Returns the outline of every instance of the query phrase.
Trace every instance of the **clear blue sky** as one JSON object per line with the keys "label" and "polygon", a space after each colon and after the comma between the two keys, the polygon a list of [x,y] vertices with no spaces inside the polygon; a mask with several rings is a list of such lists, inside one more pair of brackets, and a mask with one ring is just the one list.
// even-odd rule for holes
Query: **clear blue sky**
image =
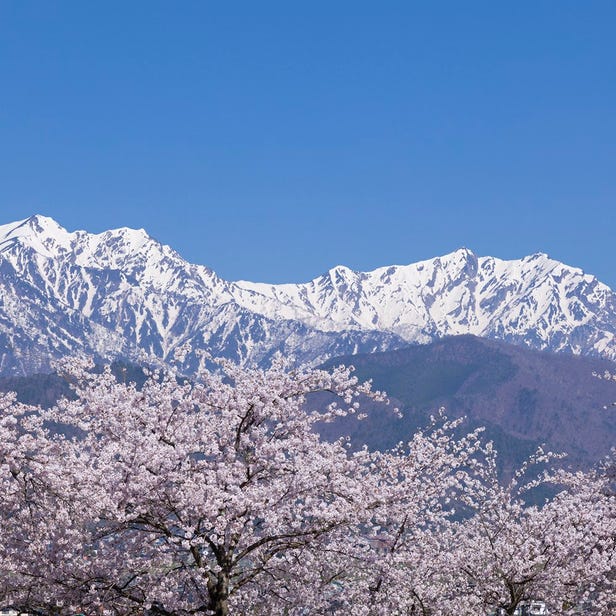
{"label": "clear blue sky", "polygon": [[207,264],[225,278],[278,282],[307,280],[340,262],[358,270],[428,258],[466,245],[478,254],[514,258],[540,251],[595,274],[616,288],[616,3],[570,0],[501,2],[280,1],[210,2],[0,0],[0,223],[40,213],[52,216],[67,228],[97,232],[119,226],[143,227],[191,261]]}

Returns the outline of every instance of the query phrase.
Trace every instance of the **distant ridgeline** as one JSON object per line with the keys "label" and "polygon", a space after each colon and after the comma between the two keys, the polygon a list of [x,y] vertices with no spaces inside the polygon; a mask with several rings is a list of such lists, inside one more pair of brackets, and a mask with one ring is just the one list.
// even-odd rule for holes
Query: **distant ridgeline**
{"label": "distant ridgeline", "polygon": [[[37,216],[0,226],[0,375],[16,376],[47,372],[55,359],[79,353],[104,362],[118,360],[136,363],[171,360],[178,348],[188,342],[194,350],[207,349],[214,357],[228,357],[243,365],[265,365],[276,351],[313,366],[340,355],[385,351],[432,342],[445,336],[469,334],[551,351],[616,359],[616,294],[591,275],[539,254],[508,262],[494,257],[478,257],[467,249],[409,265],[383,267],[370,272],[357,272],[340,265],[307,283],[275,285],[242,281],[227,281],[205,266],[188,263],[177,252],[151,238],[145,231],[124,228],[93,235],[84,231],[68,232],[50,218]],[[199,360],[194,352],[187,354],[183,370],[187,373],[196,369]]]}
{"label": "distant ridgeline", "polygon": [[[353,417],[320,426],[321,435],[330,440],[348,434],[356,447],[366,444],[372,449],[389,449],[401,441],[409,440],[417,428],[428,425],[430,416],[443,406],[449,418],[468,417],[459,431],[466,431],[485,425],[484,439],[493,440],[499,452],[500,471],[505,476],[541,444],[554,451],[568,453],[566,463],[578,468],[588,468],[607,454],[616,441],[616,414],[610,404],[616,400],[616,384],[593,377],[593,372],[616,371],[616,365],[606,360],[534,351],[500,342],[469,336],[460,336],[389,352],[341,357],[327,362],[327,368],[341,363],[354,365],[360,380],[372,379],[376,389],[386,390],[393,402],[389,407],[368,400],[362,408],[368,416],[360,421]],[[35,375],[28,377],[0,377],[0,391],[17,391],[19,400],[26,403],[48,406],[60,397],[70,395],[68,384],[57,375]],[[143,383],[143,371],[134,366],[116,363],[112,369],[119,379]],[[312,398],[308,404],[324,404],[326,398]],[[392,406],[397,406],[403,413],[401,420],[392,411]]]}
{"label": "distant ridgeline", "polygon": [[338,358],[325,365],[353,364],[360,379],[372,378],[375,388],[385,390],[403,413],[403,419],[397,418],[390,408],[371,404],[365,421],[343,420],[336,426],[326,425],[322,429],[329,438],[349,433],[357,445],[364,443],[375,449],[386,449],[410,438],[416,429],[429,424],[429,419],[442,405],[448,418],[468,417],[461,430],[466,431],[479,426],[486,426],[485,439],[493,440],[500,455],[501,471],[506,474],[544,442],[549,450],[568,453],[565,463],[585,469],[603,458],[616,443],[616,411],[611,405],[616,399],[616,383],[596,378],[593,373],[616,372],[616,364],[604,360],[534,351],[500,342],[469,336],[458,336],[444,339],[427,345],[415,346],[395,351]]}
{"label": "distant ridgeline", "polygon": [[[21,377],[0,377],[0,392],[16,392],[17,400],[25,404],[40,406],[47,409],[52,406],[61,398],[73,399],[73,394],[69,383],[56,373],[46,373]],[[117,379],[142,385],[145,381],[145,376],[142,369],[137,366],[120,362],[114,362],[111,366],[113,373]]]}

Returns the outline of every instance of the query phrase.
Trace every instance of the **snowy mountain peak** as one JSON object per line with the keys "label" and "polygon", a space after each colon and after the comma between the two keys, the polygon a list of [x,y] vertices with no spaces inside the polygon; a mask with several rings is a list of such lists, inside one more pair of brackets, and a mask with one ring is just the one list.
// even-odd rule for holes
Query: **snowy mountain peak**
{"label": "snowy mountain peak", "polygon": [[328,271],[330,277],[337,276],[343,276],[347,277],[352,276],[355,272],[346,266],[342,265],[336,265]]}
{"label": "snowy mountain peak", "polygon": [[478,262],[478,257],[470,250],[466,248],[462,248],[453,252],[430,261],[428,263],[432,262],[439,266],[441,269],[450,271],[454,275],[460,275],[464,273],[473,277],[476,273]]}
{"label": "snowy mountain peak", "polygon": [[[190,341],[195,349],[206,348],[214,355],[227,355],[243,363],[259,363],[278,351],[315,363],[335,354],[391,349],[411,343],[427,342],[443,336],[469,333],[537,348],[616,358],[616,296],[612,290],[578,268],[570,267],[539,253],[516,260],[479,257],[466,247],[439,257],[405,265],[386,266],[360,273],[340,264],[308,283],[279,285],[223,280],[208,268],[186,262],[176,251],[150,237],[144,229],[120,228],[93,235],[84,231],[68,232],[51,218],[35,216],[0,227],[0,372],[25,372],[46,367],[52,358],[79,351],[101,357],[136,358],[141,351],[166,361],[177,346]],[[194,366],[199,359],[192,354],[188,364]]]}
{"label": "snowy mountain peak", "polygon": [[336,286],[346,286],[353,283],[357,277],[358,273],[343,265],[338,265],[329,270],[326,275],[330,282],[332,284]]}
{"label": "snowy mountain peak", "polygon": [[0,249],[5,251],[18,247],[30,249],[44,258],[66,261],[78,266],[105,269],[125,269],[148,263],[158,263],[165,257],[186,263],[170,247],[162,245],[154,239],[143,229],[135,229],[123,227],[94,234],[79,230],[72,232],[68,231],[51,218],[39,215],[35,215],[23,220],[0,226]]}
{"label": "snowy mountain peak", "polygon": [[465,247],[462,247],[454,251],[439,258],[442,260],[459,261],[463,261],[476,260],[476,256],[473,251]]}
{"label": "snowy mountain peak", "polygon": [[51,218],[39,215],[35,215],[26,219],[0,226],[0,250],[5,250],[17,243],[28,246],[37,252],[46,256],[52,256],[56,245],[66,249],[70,243],[70,234]]}
{"label": "snowy mountain peak", "polygon": [[65,232],[65,230],[52,218],[36,214],[22,220],[17,221],[0,226],[0,235],[7,236],[12,234],[18,237],[36,235],[41,235],[46,236],[55,232]]}

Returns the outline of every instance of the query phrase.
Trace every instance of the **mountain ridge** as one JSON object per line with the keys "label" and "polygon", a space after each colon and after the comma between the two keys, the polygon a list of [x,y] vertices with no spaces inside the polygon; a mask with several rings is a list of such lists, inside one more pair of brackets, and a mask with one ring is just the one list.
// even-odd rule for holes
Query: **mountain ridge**
{"label": "mountain ridge", "polygon": [[[323,366],[326,370],[340,364],[353,365],[359,381],[371,379],[375,389],[387,391],[390,401],[389,405],[365,398],[361,404],[364,420],[351,416],[317,426],[319,433],[329,441],[349,436],[353,448],[358,449],[365,445],[372,450],[387,450],[411,439],[416,430],[426,428],[440,407],[444,407],[446,416],[451,419],[465,417],[457,432],[461,436],[478,427],[483,427],[482,441],[492,441],[499,452],[499,470],[505,478],[541,445],[548,450],[568,454],[561,464],[574,469],[588,469],[600,462],[613,446],[616,433],[616,417],[613,406],[616,395],[616,382],[595,377],[606,372],[616,373],[616,364],[608,360],[537,351],[499,341],[467,335],[444,338],[426,345],[417,345],[396,350],[331,358]],[[50,408],[59,398],[72,396],[68,382],[56,374],[39,374],[22,377],[0,375],[0,391],[16,391],[18,401]],[[143,370],[137,365],[112,364],[112,371],[120,379],[141,385],[145,379]],[[322,408],[334,400],[329,394],[321,393],[308,398],[307,405]]]}
{"label": "mountain ridge", "polygon": [[[484,440],[494,440],[504,467],[510,471],[516,468],[540,445],[546,445],[548,450],[567,453],[564,465],[587,469],[610,453],[616,433],[616,417],[612,404],[616,398],[616,383],[594,376],[616,371],[616,364],[608,360],[539,351],[467,334],[444,338],[429,344],[384,352],[335,358],[325,364],[326,369],[338,363],[354,364],[356,376],[361,380],[372,379],[375,389],[386,390],[392,401],[389,406],[368,403],[367,418],[364,422],[340,421],[338,426],[324,427],[324,433],[331,439],[348,433],[357,447],[366,444],[369,448],[384,450],[409,439],[418,427],[424,427],[441,406],[449,418],[466,417],[461,433],[480,426],[485,427]],[[394,405],[402,411],[401,419],[390,410]]]}
{"label": "mountain ridge", "polygon": [[[477,256],[466,247],[442,256],[407,265],[382,267],[369,272],[356,272],[342,264],[306,283],[273,284],[223,280],[211,268],[186,262],[175,250],[150,237],[145,230],[123,228],[92,234],[82,231],[68,232],[51,218],[38,215],[0,227],[0,374],[40,371],[54,359],[70,352],[94,355],[100,359],[143,359],[144,355],[169,362],[176,349],[187,343],[248,365],[266,361],[275,351],[294,356],[300,362],[319,363],[334,355],[388,350],[416,343],[426,343],[448,335],[472,334],[536,348],[616,359],[616,294],[593,276],[538,253],[515,261]],[[186,369],[194,369],[200,360],[193,352],[187,359]]]}

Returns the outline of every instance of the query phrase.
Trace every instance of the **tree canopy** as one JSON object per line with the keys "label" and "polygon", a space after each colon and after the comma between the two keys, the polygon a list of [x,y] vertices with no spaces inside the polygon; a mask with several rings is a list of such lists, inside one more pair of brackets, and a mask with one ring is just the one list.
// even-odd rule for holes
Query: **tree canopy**
{"label": "tree canopy", "polygon": [[[150,372],[142,385],[122,381],[108,368],[101,372],[82,362],[67,362],[62,369],[75,394],[47,411],[17,403],[10,393],[0,398],[0,477],[3,499],[0,505],[0,602],[40,615],[102,614],[213,615],[242,614],[467,615],[503,609],[509,615],[525,600],[542,598],[554,613],[568,613],[585,601],[598,614],[606,613],[613,593],[616,523],[614,495],[608,473],[546,473],[533,480],[528,472],[549,457],[541,452],[505,486],[496,480],[496,455],[477,430],[460,439],[453,436],[457,425],[438,415],[430,426],[389,452],[354,450],[344,437],[330,443],[319,436],[318,424],[358,413],[365,398],[386,399],[343,366],[329,371],[291,367],[279,358],[267,369],[242,369],[226,361],[188,381],[172,373]],[[527,504],[524,493],[542,483],[558,484],[559,494],[541,506]],[[305,399],[318,392],[329,392],[335,401],[315,410]]]}

